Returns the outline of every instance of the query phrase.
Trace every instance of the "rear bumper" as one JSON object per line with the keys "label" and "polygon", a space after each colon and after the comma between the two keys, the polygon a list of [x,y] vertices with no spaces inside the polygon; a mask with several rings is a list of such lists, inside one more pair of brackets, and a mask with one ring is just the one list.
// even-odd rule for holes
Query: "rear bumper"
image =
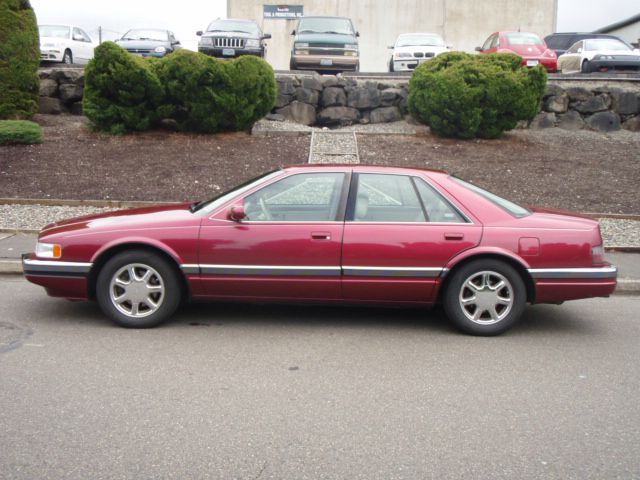
{"label": "rear bumper", "polygon": [[617,285],[617,269],[613,264],[600,267],[586,268],[554,268],[528,269],[534,282],[536,291],[536,303],[559,303],[564,301],[595,297],[608,297],[614,292]]}
{"label": "rear bumper", "polygon": [[523,57],[521,65],[527,67],[533,67],[537,65],[543,66],[547,72],[552,73],[557,72],[557,59],[553,58],[527,58]]}
{"label": "rear bumper", "polygon": [[87,292],[88,278],[92,265],[91,263],[77,262],[50,261],[40,260],[32,258],[32,254],[22,254],[22,265],[25,278],[30,282],[44,287],[48,295],[55,297],[62,297],[77,300],[82,300],[87,299]]}

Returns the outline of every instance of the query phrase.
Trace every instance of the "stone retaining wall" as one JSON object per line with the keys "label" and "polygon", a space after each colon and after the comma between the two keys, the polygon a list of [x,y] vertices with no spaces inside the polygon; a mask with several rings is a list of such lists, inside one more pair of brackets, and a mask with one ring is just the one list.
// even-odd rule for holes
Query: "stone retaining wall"
{"label": "stone retaining wall", "polygon": [[[384,123],[400,120],[407,116],[408,78],[390,78],[382,80],[370,80],[339,76],[279,74],[277,78],[278,94],[275,108],[267,118],[274,120],[288,120],[307,125],[333,126],[357,123]],[[580,82],[551,79],[543,100],[542,111],[527,127],[542,128],[556,127],[572,130],[587,128],[602,131],[613,131],[622,128],[633,131],[640,131],[640,82],[614,82],[600,81]],[[82,114],[82,97],[84,86],[84,69],[54,69],[40,69],[40,112],[51,114],[65,113]]]}

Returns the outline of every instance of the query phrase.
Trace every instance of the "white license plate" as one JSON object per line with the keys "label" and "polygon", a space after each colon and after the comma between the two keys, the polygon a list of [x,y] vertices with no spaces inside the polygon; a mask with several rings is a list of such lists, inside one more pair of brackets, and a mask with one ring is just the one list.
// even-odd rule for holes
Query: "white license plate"
{"label": "white license plate", "polygon": [[323,66],[332,66],[332,59],[321,59],[320,61],[320,65]]}
{"label": "white license plate", "polygon": [[222,54],[225,56],[234,56],[235,54],[235,50],[233,49],[226,48],[222,50]]}
{"label": "white license plate", "polygon": [[528,60],[527,59],[526,64],[528,67],[533,67],[538,65],[539,63],[539,61],[537,60]]}

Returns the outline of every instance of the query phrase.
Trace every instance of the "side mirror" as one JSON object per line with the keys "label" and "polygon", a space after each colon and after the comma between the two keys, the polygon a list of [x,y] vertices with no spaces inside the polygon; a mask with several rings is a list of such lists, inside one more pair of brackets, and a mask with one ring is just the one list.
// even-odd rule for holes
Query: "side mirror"
{"label": "side mirror", "polygon": [[484,51],[483,50],[482,47],[475,47],[475,51],[480,52]]}
{"label": "side mirror", "polygon": [[390,49],[394,49],[394,45],[388,45],[387,48]]}
{"label": "side mirror", "polygon": [[243,220],[246,216],[246,214],[243,206],[239,205],[234,205],[236,206],[232,206],[229,212],[229,217],[232,221],[239,222]]}
{"label": "side mirror", "polygon": [[198,36],[202,36],[203,35],[203,31],[200,30],[196,32],[197,37]]}
{"label": "side mirror", "polygon": [[452,50],[453,49],[453,45],[446,45],[446,47],[448,50]]}
{"label": "side mirror", "polygon": [[582,48],[578,48],[577,53],[582,53]]}
{"label": "side mirror", "polygon": [[262,38],[265,39],[271,39],[272,37],[273,36],[269,33],[264,33]]}
{"label": "side mirror", "polygon": [[357,37],[361,36],[360,35],[359,32],[356,32],[355,35]]}
{"label": "side mirror", "polygon": [[296,30],[294,30],[296,29],[292,30],[291,35],[295,35],[296,34]]}

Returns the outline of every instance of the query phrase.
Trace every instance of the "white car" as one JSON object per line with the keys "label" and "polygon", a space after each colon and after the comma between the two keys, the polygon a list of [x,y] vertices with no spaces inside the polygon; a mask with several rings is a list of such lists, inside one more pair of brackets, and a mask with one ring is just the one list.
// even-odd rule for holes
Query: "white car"
{"label": "white car", "polygon": [[391,58],[389,62],[389,71],[392,72],[413,70],[421,63],[450,50],[450,47],[446,46],[444,40],[440,35],[432,33],[408,33],[399,35],[394,45],[387,47],[393,50]]}
{"label": "white car", "polygon": [[580,72],[584,73],[616,71],[640,71],[640,51],[632,48],[622,41],[608,38],[594,38],[579,41],[574,44],[562,55],[558,57],[557,68],[563,73],[571,73]]}
{"label": "white car", "polygon": [[93,51],[96,45],[85,31],[78,27],[67,25],[39,25],[41,61],[59,62],[67,64],[79,63],[86,64],[93,56]]}

